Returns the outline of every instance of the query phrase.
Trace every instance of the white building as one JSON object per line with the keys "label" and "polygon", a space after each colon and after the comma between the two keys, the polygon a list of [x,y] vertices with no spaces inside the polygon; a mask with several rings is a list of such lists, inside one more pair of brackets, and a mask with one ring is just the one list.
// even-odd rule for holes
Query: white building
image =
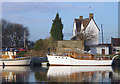
{"label": "white building", "polygon": [[96,54],[103,55],[107,55],[111,54],[111,44],[100,44],[96,46],[92,46],[90,47],[91,53],[92,54]]}
{"label": "white building", "polygon": [[89,16],[89,18],[87,18],[83,19],[83,15],[82,17],[81,15],[79,19],[74,19],[73,30],[73,35],[72,39],[77,40],[77,38],[74,38],[81,33],[90,33],[91,32],[95,37],[96,38],[92,39],[88,42],[87,41],[87,45],[98,45],[99,43],[99,31],[100,31],[94,19],[93,13],[90,13]]}

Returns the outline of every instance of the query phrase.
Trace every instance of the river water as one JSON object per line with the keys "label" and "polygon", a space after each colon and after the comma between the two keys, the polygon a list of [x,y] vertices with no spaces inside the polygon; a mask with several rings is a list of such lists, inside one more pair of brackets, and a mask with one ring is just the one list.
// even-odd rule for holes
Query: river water
{"label": "river water", "polygon": [[120,69],[119,67],[103,66],[52,66],[46,67],[34,66],[28,67],[30,66],[8,66],[2,67],[1,65],[0,70],[0,83],[7,82],[44,82],[42,83],[47,82],[111,82],[109,83],[114,82],[120,82]]}

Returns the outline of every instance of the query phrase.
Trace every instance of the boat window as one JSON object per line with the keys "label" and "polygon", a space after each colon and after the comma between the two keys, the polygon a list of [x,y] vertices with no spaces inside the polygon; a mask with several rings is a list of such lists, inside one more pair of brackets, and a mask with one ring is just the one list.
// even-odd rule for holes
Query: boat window
{"label": "boat window", "polygon": [[62,58],[63,60],[63,57]]}
{"label": "boat window", "polygon": [[66,58],[67,60],[67,57]]}
{"label": "boat window", "polygon": [[81,57],[84,58],[84,56]]}
{"label": "boat window", "polygon": [[86,58],[89,58],[89,56],[86,56]]}
{"label": "boat window", "polygon": [[56,56],[55,58],[57,58]]}

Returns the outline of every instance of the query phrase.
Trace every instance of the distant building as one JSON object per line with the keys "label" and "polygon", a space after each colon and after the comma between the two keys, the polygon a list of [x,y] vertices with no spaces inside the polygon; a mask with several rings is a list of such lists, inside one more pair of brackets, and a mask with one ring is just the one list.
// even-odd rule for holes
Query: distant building
{"label": "distant building", "polygon": [[111,48],[111,44],[100,44],[96,46],[92,46],[90,47],[91,53],[92,54],[96,54],[103,55],[107,55],[111,54],[111,50],[112,52]]}
{"label": "distant building", "polygon": [[120,38],[111,38],[112,49],[112,53],[119,52],[120,52]]}
{"label": "distant building", "polygon": [[94,36],[95,37],[86,42],[84,42],[85,44],[84,48],[85,47],[84,49],[87,51],[90,50],[92,54],[96,54],[99,52],[97,52],[99,44],[99,32],[100,30],[96,23],[94,19],[94,14],[93,13],[89,13],[89,18],[87,18],[83,19],[83,16],[80,16],[79,19],[74,19],[73,30],[73,35],[71,39],[72,40],[80,40],[79,35],[81,34],[79,33],[88,34],[88,33]]}
{"label": "distant building", "polygon": [[83,19],[83,15],[82,17],[81,15],[79,19],[74,19],[73,30],[73,35],[72,39],[74,40],[78,40],[77,35],[79,35],[80,33],[91,32],[94,36],[95,34],[95,39],[91,39],[88,43],[87,41],[87,45],[98,45],[99,43],[99,31],[100,31],[94,19],[94,17],[93,13],[89,13],[89,18],[87,18]]}

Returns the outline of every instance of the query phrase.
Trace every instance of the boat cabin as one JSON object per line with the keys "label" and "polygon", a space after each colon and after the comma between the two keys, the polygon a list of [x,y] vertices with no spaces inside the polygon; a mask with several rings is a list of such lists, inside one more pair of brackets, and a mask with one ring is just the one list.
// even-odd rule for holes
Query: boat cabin
{"label": "boat cabin", "polygon": [[112,58],[108,56],[95,56],[91,54],[80,54],[77,52],[70,52],[69,51],[68,56],[74,58],[74,59],[85,60],[111,60]]}
{"label": "boat cabin", "polygon": [[3,48],[2,53],[2,58],[16,58],[18,51],[12,50],[13,49],[9,50],[4,50]]}

